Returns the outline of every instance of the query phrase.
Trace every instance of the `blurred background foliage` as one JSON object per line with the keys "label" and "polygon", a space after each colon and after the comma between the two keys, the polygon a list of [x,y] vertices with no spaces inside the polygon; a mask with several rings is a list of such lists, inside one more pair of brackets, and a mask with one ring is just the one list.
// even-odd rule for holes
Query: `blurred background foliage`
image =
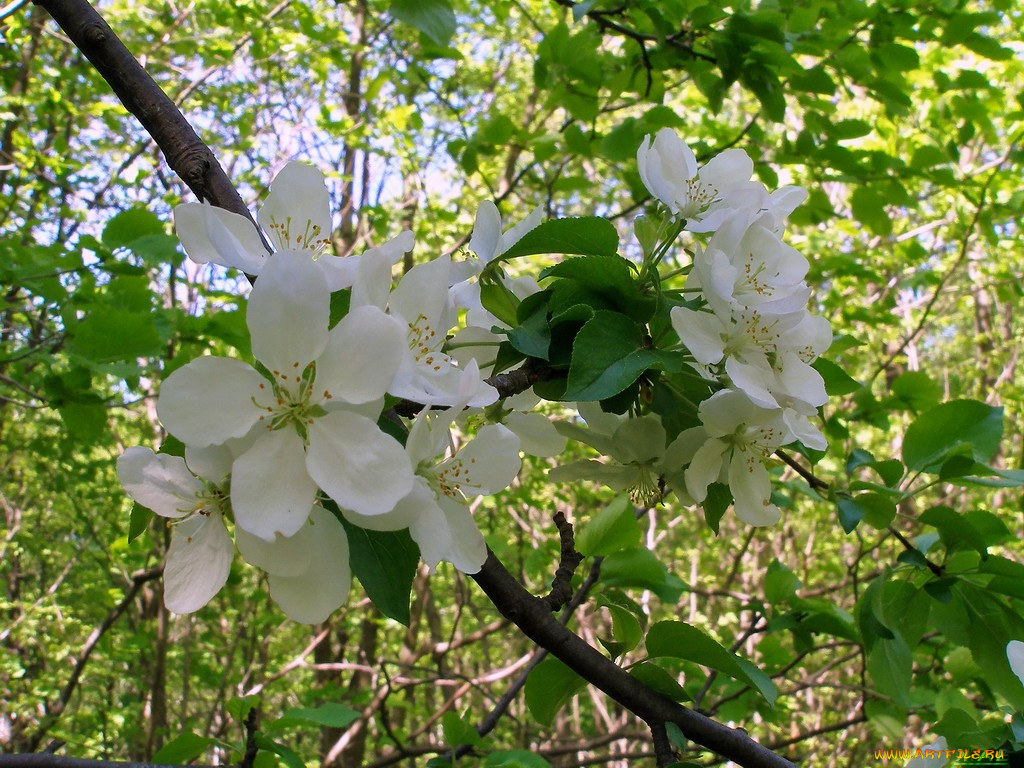
{"label": "blurred background foliage", "polygon": [[[492,198],[510,221],[541,205],[548,216],[603,214],[619,225],[625,254],[633,250],[630,222],[646,201],[634,157],[643,135],[672,126],[704,157],[734,145],[748,151],[766,185],[802,184],[811,198],[792,218],[790,242],[811,259],[816,310],[830,319],[838,339],[823,370],[834,397],[823,413],[831,445],[814,470],[832,491],[813,491],[799,475],[779,469],[780,527],[753,530],[726,516],[716,537],[696,512],[670,502],[640,515],[614,562],[587,558],[578,578],[594,577],[589,599],[568,619],[574,631],[633,662],[638,628],[669,617],[695,624],[759,665],[780,688],[774,709],[747,686],[688,662],[661,659],[661,668],[711,717],[742,725],[761,742],[813,765],[864,766],[876,747],[922,744],[926,727],[956,747],[993,747],[1024,738],[1018,703],[992,643],[1022,633],[1021,497],[1017,490],[930,476],[898,463],[905,426],[941,402],[970,397],[1004,409],[1005,437],[992,461],[1001,469],[1021,467],[1021,244],[1024,21],[1020,2],[818,0],[706,3],[701,0],[419,0],[182,0],[146,3],[106,0],[97,4],[107,21],[192,122],[252,204],[287,160],[312,162],[327,175],[336,217],[335,252],[352,254],[410,227],[418,239],[409,264],[466,244],[478,203]],[[40,7],[17,0],[4,6],[0,29],[0,493],[5,523],[0,547],[0,750],[23,753],[60,738],[75,756],[147,760],[183,732],[196,733],[205,761],[226,761],[243,737],[241,696],[256,696],[268,723],[289,709],[341,702],[359,715],[282,726],[280,740],[304,760],[335,766],[420,764],[468,737],[536,658],[533,646],[506,624],[473,584],[449,569],[416,578],[410,627],[382,618],[358,590],[330,623],[312,629],[286,622],[250,571],[238,568],[218,598],[193,617],[167,614],[156,577],[169,534],[157,524],[128,545],[129,503],[116,482],[112,461],[125,446],[160,442],[153,394],[172,368],[204,352],[245,353],[245,282],[184,260],[173,236],[170,211],[189,196],[149,139]],[[644,725],[591,688],[556,712],[538,713],[521,693],[465,765],[653,765]],[[493,548],[534,593],[545,593],[559,553],[552,513],[564,509],[580,529],[612,500],[597,486],[550,487],[543,479],[550,460],[528,460],[515,488],[475,510]]]}

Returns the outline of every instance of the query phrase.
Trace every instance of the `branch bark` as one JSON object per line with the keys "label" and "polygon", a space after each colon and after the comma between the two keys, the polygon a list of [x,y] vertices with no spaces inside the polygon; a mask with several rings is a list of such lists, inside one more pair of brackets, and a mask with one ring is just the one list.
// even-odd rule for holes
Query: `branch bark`
{"label": "branch bark", "polygon": [[792,763],[757,743],[741,730],[730,728],[673,702],[650,689],[557,621],[544,600],[533,596],[512,576],[490,550],[482,570],[472,577],[502,614],[516,625],[532,640],[558,658],[582,677],[651,725],[674,722],[687,738],[747,768],[794,768]]}

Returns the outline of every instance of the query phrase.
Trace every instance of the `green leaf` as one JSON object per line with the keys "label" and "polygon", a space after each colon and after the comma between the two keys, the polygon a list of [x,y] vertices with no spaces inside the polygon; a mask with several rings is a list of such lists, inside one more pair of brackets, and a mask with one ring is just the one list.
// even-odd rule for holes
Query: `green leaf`
{"label": "green leaf", "polygon": [[892,231],[892,220],[886,209],[886,199],[879,192],[872,188],[859,185],[854,191],[851,200],[852,212],[855,218],[864,224],[872,233],[880,235],[889,235]]}
{"label": "green leaf", "polygon": [[548,309],[547,305],[551,291],[541,291],[528,297],[520,303],[517,311],[518,327],[511,329],[507,334],[510,344],[517,350],[526,356],[548,360],[551,341],[551,332],[547,318]]}
{"label": "green leaf", "polygon": [[667,567],[649,550],[644,547],[618,551],[606,557],[602,564],[600,579],[601,583],[610,587],[631,587],[651,590],[662,600],[671,603],[677,600],[685,586],[677,577],[669,573]]}
{"label": "green leaf", "polygon": [[765,576],[764,589],[766,599],[773,604],[783,603],[795,598],[797,590],[802,586],[800,580],[788,567],[774,559],[773,562],[769,565]]}
{"label": "green leaf", "polygon": [[1003,429],[1002,417],[1003,409],[972,400],[959,400],[938,405],[918,417],[908,428],[903,441],[903,459],[908,468],[916,470],[933,471],[954,451],[971,455],[977,462],[986,463],[998,449]]}
{"label": "green leaf", "polygon": [[136,502],[134,502],[130,512],[129,521],[128,542],[133,541],[141,535],[148,527],[154,516],[153,511]]}
{"label": "green leaf", "polygon": [[477,746],[481,744],[483,740],[475,728],[455,711],[449,710],[442,717],[442,726],[444,739],[447,744],[453,748],[463,745]]}
{"label": "green leaf", "polygon": [[646,644],[649,657],[669,657],[685,659],[720,672],[749,685],[760,693],[770,705],[774,705],[777,694],[776,688],[768,676],[749,662],[728,651],[715,640],[699,629],[683,622],[665,621],[655,624],[647,635]]}
{"label": "green leaf", "polygon": [[605,608],[609,611],[612,621],[612,638],[608,640],[598,638],[601,643],[613,657],[617,657],[632,650],[639,644],[643,637],[643,629],[638,618],[629,609],[611,604],[605,604]]}
{"label": "green leaf", "polygon": [[152,756],[153,764],[178,765],[183,765],[201,756],[211,744],[217,743],[215,739],[197,735],[191,732],[185,732],[172,739]]}
{"label": "green leaf", "polygon": [[530,672],[525,685],[525,697],[527,705],[534,719],[543,726],[550,726],[559,710],[586,686],[586,681],[557,658],[549,656]]}
{"label": "green leaf", "polygon": [[446,47],[454,34],[456,27],[456,19],[453,9],[447,0],[391,0],[389,11],[395,18],[417,29],[438,46],[442,48]]}
{"label": "green leaf", "polygon": [[618,497],[595,515],[578,531],[575,541],[578,551],[585,556],[604,556],[620,550],[635,547],[641,540],[642,532],[635,515],[634,509],[627,496],[623,495]]}
{"label": "green leaf", "polygon": [[157,332],[154,322],[154,316],[150,313],[140,313],[114,308],[102,308],[92,312],[75,327],[69,345],[73,352],[91,363],[105,363],[159,355],[163,352],[164,342]]}
{"label": "green leaf", "polygon": [[719,531],[720,522],[733,500],[731,492],[726,484],[716,482],[708,485],[707,495],[702,505],[707,526],[717,535]]}
{"label": "green leaf", "polygon": [[891,386],[892,395],[913,412],[918,413],[935,406],[940,400],[942,396],[942,388],[930,377],[921,371],[910,371],[901,375],[894,380]]}
{"label": "green leaf", "polygon": [[334,702],[328,702],[314,708],[292,708],[285,711],[280,718],[268,722],[265,728],[269,731],[298,726],[312,726],[336,728],[344,728],[362,717],[360,712],[342,704]]}
{"label": "green leaf", "polygon": [[129,247],[135,241],[147,236],[158,235],[165,235],[164,225],[155,214],[145,208],[137,207],[122,212],[110,219],[104,228],[101,238],[104,245],[111,250],[121,247]]}
{"label": "green leaf", "polygon": [[865,515],[865,510],[852,498],[842,497],[837,500],[837,510],[839,519],[844,532],[848,534],[852,532],[859,524]]}
{"label": "green leaf", "polygon": [[987,551],[986,543],[980,532],[964,517],[951,508],[944,506],[936,506],[927,510],[919,516],[919,521],[937,529],[943,542],[951,552],[957,549],[970,548],[977,550],[980,554],[985,555]]}
{"label": "green leaf", "polygon": [[420,551],[407,530],[381,532],[364,529],[348,523],[343,517],[336,513],[346,530],[350,548],[350,563],[353,573],[377,608],[386,616],[408,626],[410,619],[410,595],[412,583],[420,558]]}
{"label": "green leaf", "polygon": [[902,636],[897,635],[890,639],[881,638],[876,641],[868,656],[867,669],[879,692],[889,697],[902,707],[907,708],[910,704],[910,690],[912,679],[912,654]]}
{"label": "green leaf", "polygon": [[860,389],[862,385],[850,376],[836,363],[824,357],[820,357],[811,365],[823,378],[827,394],[831,396],[837,396],[851,393]]}
{"label": "green leaf", "polygon": [[261,733],[256,733],[255,738],[255,742],[259,749],[278,755],[288,768],[305,768],[305,764],[301,757],[293,750]]}
{"label": "green leaf", "polygon": [[659,352],[647,346],[644,326],[619,313],[599,310],[583,327],[575,337],[564,399],[581,401],[600,400],[614,396],[635,382],[644,371],[663,360]]}
{"label": "green leaf", "polygon": [[521,256],[541,254],[565,254],[615,256],[618,246],[618,235],[614,225],[602,217],[580,217],[574,218],[556,219],[544,222],[526,234],[507,251],[498,257],[500,262]]}
{"label": "green leaf", "polygon": [[[596,296],[598,300],[591,303],[595,310],[613,309],[639,322],[646,322],[651,318],[657,305],[657,299],[641,291],[636,281],[636,272],[632,263],[618,256],[589,255],[567,259],[542,271],[539,277],[543,279],[551,277],[559,278],[572,283],[574,287]],[[559,307],[552,306],[552,313],[559,311],[563,305],[579,303],[582,299],[574,298],[568,301],[563,301]]]}
{"label": "green leaf", "polygon": [[630,675],[654,691],[674,701],[679,702],[691,700],[692,698],[670,673],[658,665],[652,662],[642,662],[633,666],[629,670]]}

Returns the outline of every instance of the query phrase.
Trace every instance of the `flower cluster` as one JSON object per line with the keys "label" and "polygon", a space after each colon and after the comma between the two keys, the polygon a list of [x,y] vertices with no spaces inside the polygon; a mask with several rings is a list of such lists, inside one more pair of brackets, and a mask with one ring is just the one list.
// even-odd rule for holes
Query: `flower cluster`
{"label": "flower cluster", "polygon": [[[556,457],[569,437],[597,448],[604,459],[568,463],[549,472],[553,480],[595,479],[647,506],[673,491],[684,504],[704,503],[714,482],[728,485],[738,517],[755,526],[777,521],[766,462],[779,447],[798,440],[812,449],[826,448],[814,420],[826,397],[822,379],[810,364],[831,342],[829,324],[808,312],[807,260],[781,239],[785,219],[805,196],[799,187],[770,192],[750,179],[754,165],[742,150],[728,150],[702,167],[677,135],[666,129],[642,143],[637,156],[642,180],[659,203],[658,213],[636,228],[645,252],[641,268],[616,255],[601,230],[590,238],[583,220],[542,223],[539,209],[506,231],[492,202],[479,207],[466,259],[442,256],[410,268],[394,286],[392,268],[415,245],[410,231],[359,255],[341,258],[331,253],[331,218],[323,176],[310,167],[291,163],[278,174],[258,215],[259,229],[244,217],[199,202],[177,206],[174,221],[184,249],[193,261],[235,268],[257,277],[246,307],[253,360],[204,355],[172,371],[162,385],[156,411],[165,429],[185,446],[182,457],[131,447],[118,459],[119,478],[129,495],[176,526],[165,565],[165,602],[173,612],[188,613],[206,604],[226,582],[235,554],[268,574],[269,593],[289,616],[301,622],[319,622],[345,602],[350,586],[347,528],[409,532],[428,568],[446,561],[468,574],[480,570],[488,552],[468,502],[506,489],[520,471],[520,452]],[[597,401],[577,404],[586,428],[570,422],[555,424],[534,409],[540,398],[530,389],[503,398],[485,377],[521,360],[538,363],[567,387],[583,370],[594,401],[618,396],[628,415],[607,414]],[[582,260],[543,272],[554,284],[506,273],[506,261],[522,254],[551,253],[583,254]],[[659,267],[683,232],[695,238],[692,262],[673,271],[687,278],[679,291],[664,286]],[[698,384],[652,408],[655,368]],[[588,358],[603,356],[604,335],[578,342],[591,319],[616,333],[608,378]],[[621,378],[635,356],[654,363],[631,383]],[[401,401],[417,404],[411,423],[403,422],[392,405]],[[660,301],[660,333],[642,313]]]}
{"label": "flower cluster", "polygon": [[[246,309],[255,363],[225,357],[203,356],[175,370],[163,383],[156,409],[164,428],[186,446],[184,457],[157,454],[143,447],[130,448],[118,459],[119,478],[131,498],[176,523],[165,567],[165,600],[169,609],[184,614],[204,606],[226,582],[236,546],[245,561],[268,572],[270,594],[292,619],[309,623],[322,621],[346,600],[349,588],[348,546],[343,523],[321,504],[329,497],[349,523],[378,531],[408,528],[429,567],[445,559],[469,574],[482,567],[487,550],[467,506],[472,497],[504,490],[520,470],[519,439],[502,424],[488,425],[456,452],[451,445],[451,422],[464,408],[494,404],[498,393],[482,379],[475,361],[461,366],[441,348],[454,322],[453,290],[459,281],[447,256],[411,269],[392,291],[391,267],[414,243],[408,231],[385,245],[346,260],[326,253],[331,229],[327,191],[317,170],[290,163],[276,178],[257,218],[276,251],[268,252],[255,228],[243,217],[207,205],[185,204],[175,210],[176,227],[187,254],[197,262],[213,262],[258,275]],[[387,394],[425,405],[404,445],[379,427]],[[330,320],[332,291],[350,290],[349,311],[333,325]],[[448,406],[451,417],[430,415],[429,406]]]}
{"label": "flower cluster", "polygon": [[648,189],[676,221],[685,220],[680,230],[707,235],[706,243],[698,242],[683,293],[690,301],[671,310],[672,326],[693,358],[693,365],[717,389],[697,410],[703,429],[686,436],[699,442],[684,473],[685,491],[696,502],[704,501],[710,484],[719,481],[729,485],[738,517],[752,525],[773,525],[781,513],[770,501],[771,485],[765,461],[776,449],[797,439],[810,448],[823,450],[827,443],[811,419],[827,399],[822,378],[809,364],[832,343],[829,322],[805,309],[811,291],[804,280],[809,264],[803,256],[781,239],[785,218],[807,195],[801,188],[787,187],[770,194],[761,183],[749,179],[754,165],[742,150],[728,149],[699,169],[691,149],[671,131],[665,128],[653,139],[645,140],[638,153],[641,175]]}

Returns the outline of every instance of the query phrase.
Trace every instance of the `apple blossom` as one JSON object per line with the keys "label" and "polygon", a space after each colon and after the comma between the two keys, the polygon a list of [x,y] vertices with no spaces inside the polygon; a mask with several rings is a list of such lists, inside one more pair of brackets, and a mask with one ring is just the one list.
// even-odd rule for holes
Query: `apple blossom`
{"label": "apple blossom", "polygon": [[713,232],[728,215],[729,209],[720,209],[723,196],[750,183],[749,179],[753,171],[753,163],[742,149],[729,149],[717,155],[700,169],[691,148],[669,128],[663,128],[654,137],[646,136],[637,152],[637,161],[641,179],[649,192],[666,206],[672,215],[687,219],[687,229],[696,232]]}
{"label": "apple blossom", "polygon": [[233,462],[231,496],[237,526],[266,540],[295,534],[306,521],[319,487],[341,505],[370,516],[387,512],[412,488],[412,471],[401,445],[376,427],[382,397],[391,384],[403,356],[403,330],[397,322],[373,306],[355,308],[328,331],[329,292],[324,274],[307,258],[295,252],[280,252],[269,257],[250,297],[247,316],[254,355],[270,374],[269,378],[242,361],[216,357],[200,357],[171,374],[164,383],[156,408],[165,428],[188,445],[217,445],[249,434],[252,444]]}
{"label": "apple blossom", "polygon": [[[176,521],[164,568],[164,602],[169,611],[181,614],[192,613],[207,604],[223,587],[229,574],[235,548],[222,520],[229,507],[227,479],[231,458],[227,448],[222,447],[203,451],[190,450],[186,459],[177,456],[154,453],[150,448],[130,447],[117,460],[117,476],[129,497],[159,515]],[[189,465],[190,460],[201,471],[206,470],[203,475],[196,474]]]}
{"label": "apple blossom", "polygon": [[469,393],[463,404],[473,407],[487,405],[497,401],[497,391],[481,379],[475,365],[473,374],[462,368],[443,349],[449,329],[455,324],[455,312],[450,299],[451,273],[452,265],[449,257],[444,256],[411,268],[392,292],[390,267],[383,258],[371,257],[361,263],[351,298],[352,312],[361,307],[374,307],[385,310],[405,328],[405,347],[389,393],[425,405],[452,406],[464,399],[463,393]]}
{"label": "apple blossom", "polygon": [[270,542],[247,533],[242,528],[236,529],[236,541],[239,551],[248,563],[267,571],[270,596],[293,621],[309,624],[318,623],[325,620],[346,601],[351,585],[348,543],[344,528],[334,515],[318,505],[314,505],[307,520],[292,537],[279,537]]}
{"label": "apple blossom", "polygon": [[422,411],[414,421],[407,438],[406,450],[417,474],[412,491],[388,513],[376,518],[368,518],[343,509],[346,519],[355,524],[380,530],[396,530],[407,527],[420,549],[423,560],[432,571],[441,560],[450,562],[460,571],[471,574],[478,572],[486,557],[486,545],[469,509],[469,502],[477,496],[494,494],[504,489],[514,480],[520,469],[519,438],[503,425],[492,424],[482,427],[473,438],[457,448],[452,446],[451,425],[462,405],[458,405],[441,414]]}
{"label": "apple blossom", "polygon": [[[314,260],[322,271],[331,292],[352,286],[361,256],[339,257],[327,253],[333,228],[329,206],[329,197],[322,174],[315,167],[290,161],[274,178],[268,195],[258,213],[257,219],[269,242],[279,251],[301,252]],[[249,218],[203,203],[184,203],[175,208],[174,215],[176,232],[189,258],[198,263],[212,263],[239,269],[250,275],[260,275],[270,251]],[[404,231],[395,238],[367,252],[379,254],[393,264],[414,247],[414,237],[410,231]]]}
{"label": "apple blossom", "polygon": [[591,445],[610,461],[580,460],[551,469],[547,475],[555,481],[595,480],[616,491],[627,491],[633,503],[647,507],[663,499],[666,484],[672,484],[685,503],[690,501],[681,477],[672,482],[692,456],[696,448],[690,430],[682,433],[668,445],[666,432],[657,413],[636,417],[622,417],[601,412],[598,404],[580,404],[580,412],[587,421],[589,429],[564,421],[555,425],[561,435]]}
{"label": "apple blossom", "polygon": [[738,517],[749,524],[757,526],[771,525],[778,521],[781,511],[770,502],[771,482],[764,462],[773,451],[794,439],[779,409],[763,409],[738,390],[722,390],[700,404],[698,414],[709,438],[694,454],[684,476],[686,487],[696,502],[706,499],[708,486],[715,481],[726,481],[734,498],[734,508]]}

